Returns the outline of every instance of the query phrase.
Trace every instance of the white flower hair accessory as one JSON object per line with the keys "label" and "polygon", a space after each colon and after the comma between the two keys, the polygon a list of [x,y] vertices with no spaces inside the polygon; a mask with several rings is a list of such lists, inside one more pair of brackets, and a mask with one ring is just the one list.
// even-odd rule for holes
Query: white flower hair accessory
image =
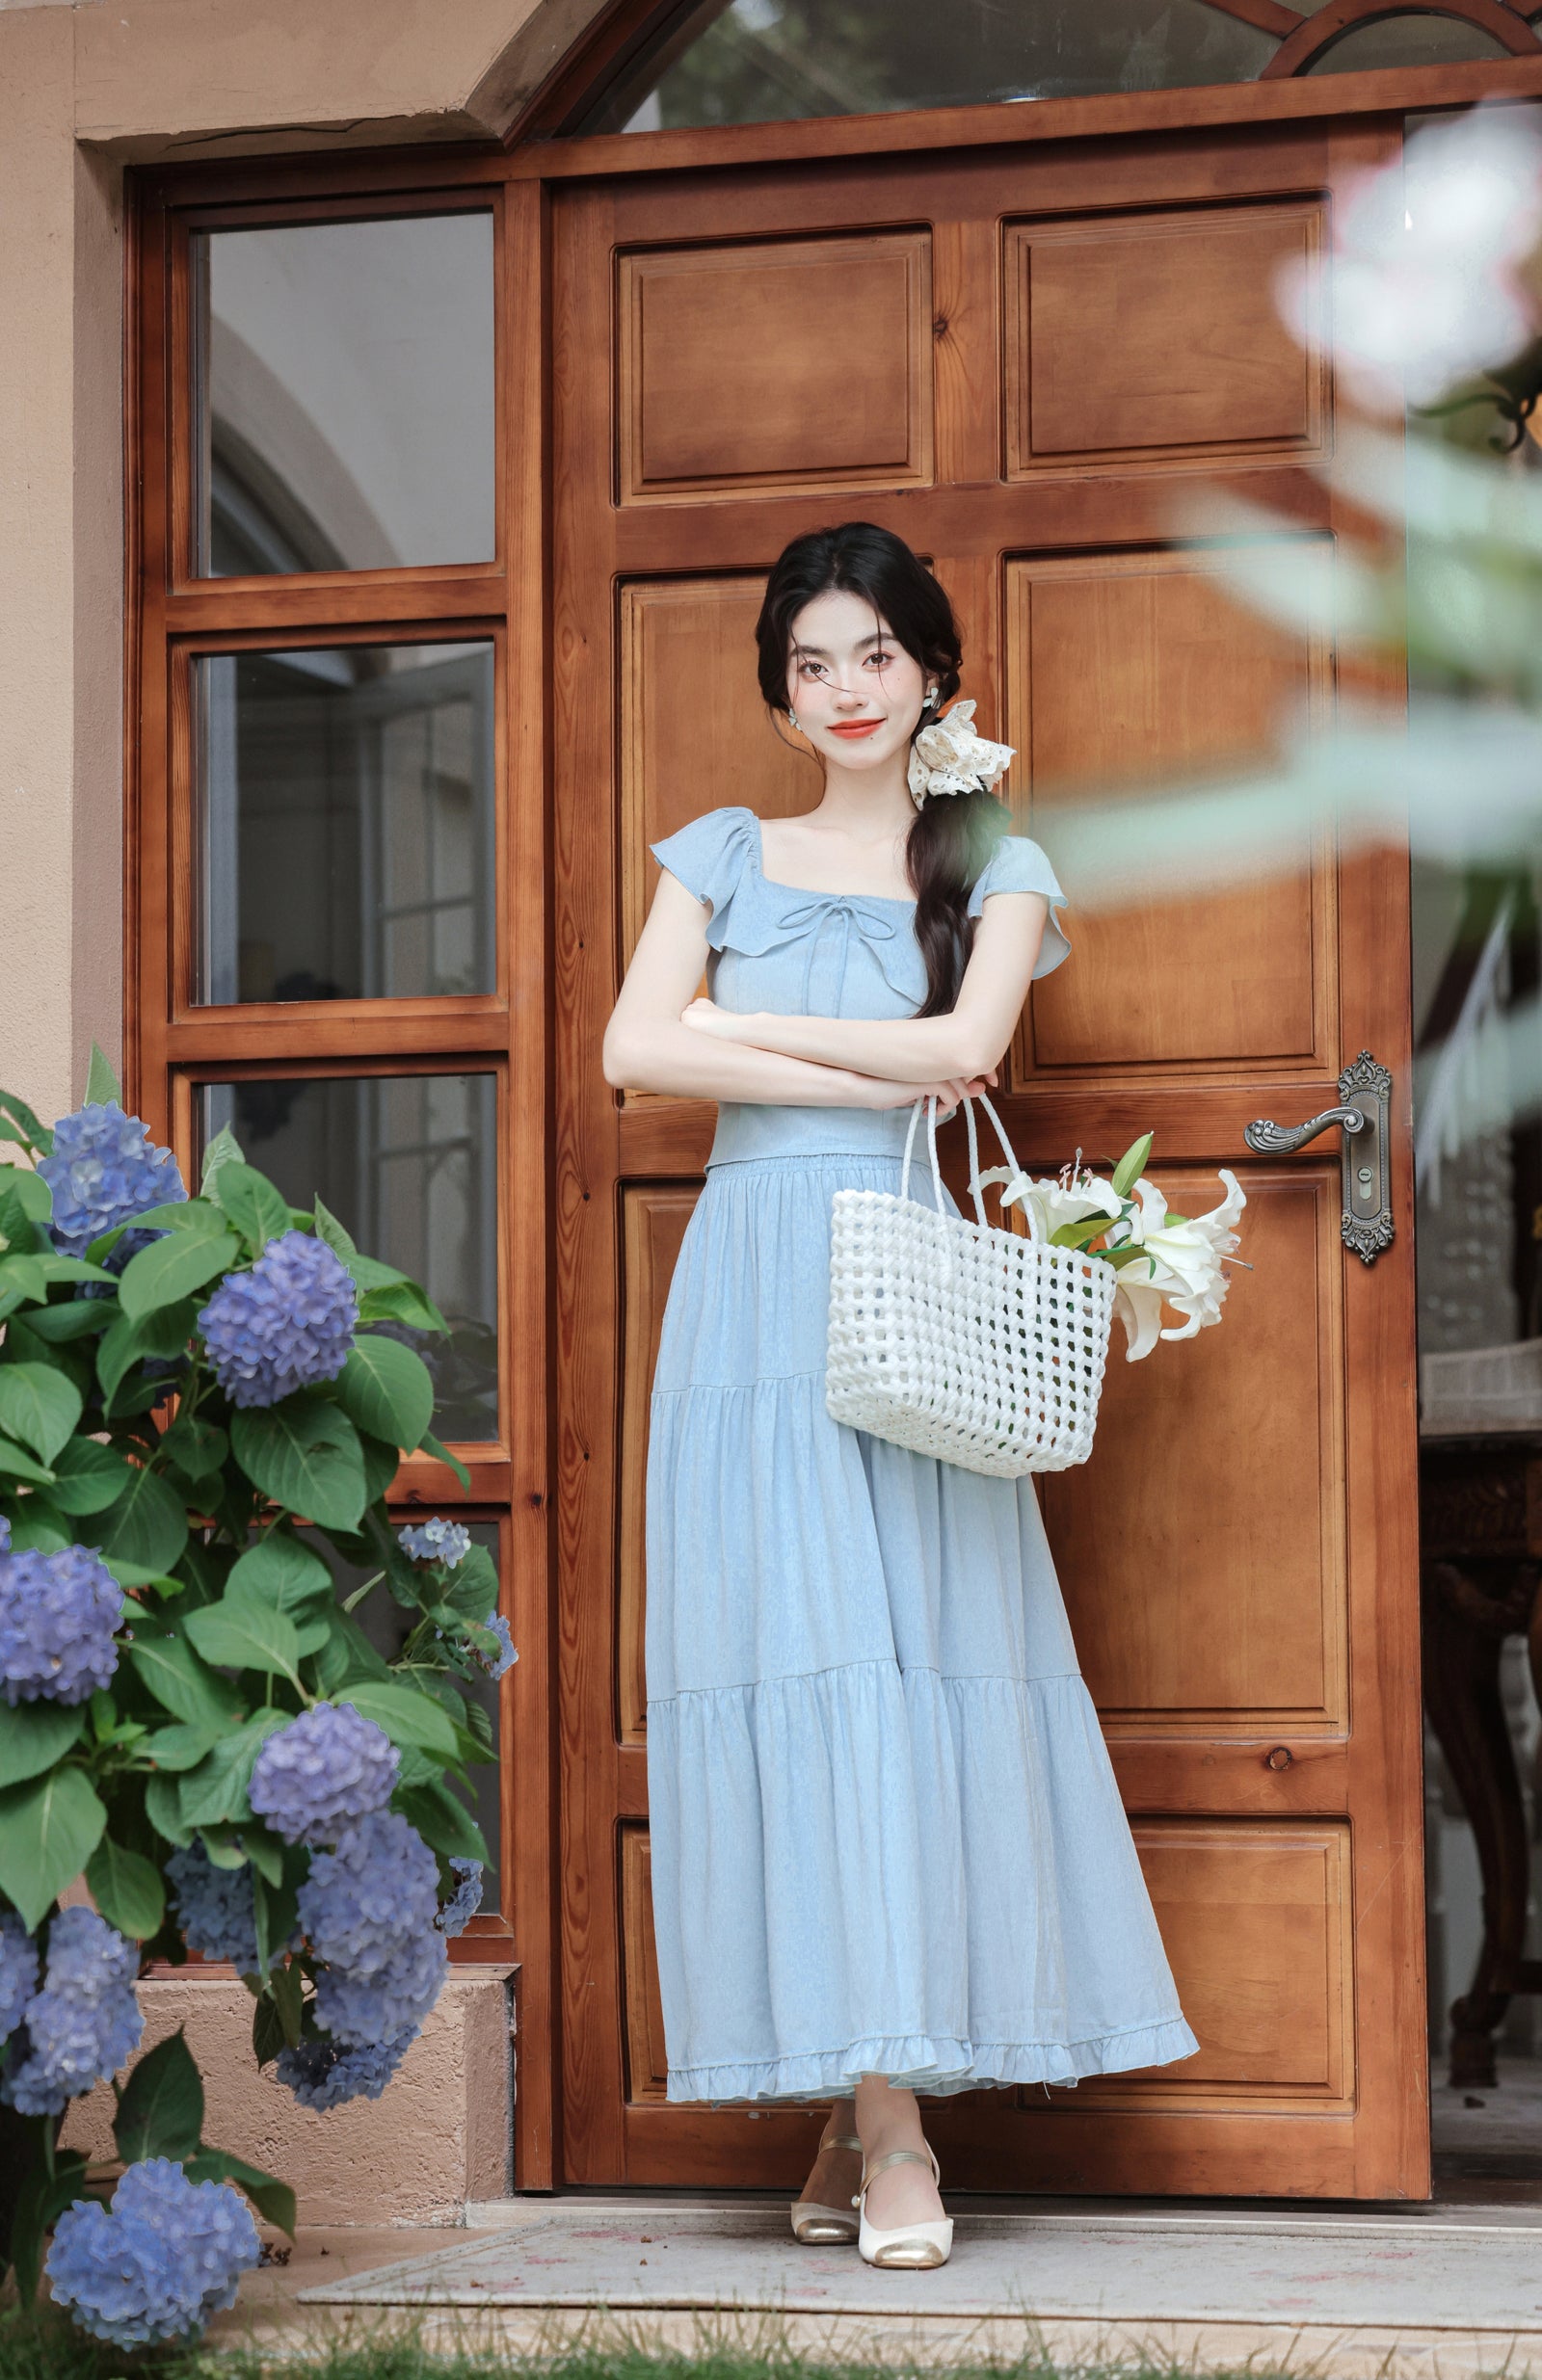
{"label": "white flower hair accessory", "polygon": [[1014,755],[1014,748],[987,740],[973,731],[974,700],[955,701],[945,715],[923,727],[914,741],[908,764],[908,785],[915,805],[918,809],[928,798],[994,790]]}

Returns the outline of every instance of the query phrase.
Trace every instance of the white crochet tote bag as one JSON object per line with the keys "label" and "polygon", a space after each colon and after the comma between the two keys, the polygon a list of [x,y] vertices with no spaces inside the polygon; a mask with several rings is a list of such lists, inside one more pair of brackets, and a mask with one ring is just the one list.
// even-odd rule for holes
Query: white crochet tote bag
{"label": "white crochet tote bag", "polygon": [[[1108,1263],[987,1224],[981,1190],[973,1105],[965,1099],[974,1222],[945,1212],[937,1150],[937,1100],[917,1101],[907,1134],[899,1193],[839,1190],[833,1199],[826,1404],[835,1420],[976,1472],[1006,1477],[1070,1468],[1090,1455],[1106,1358],[1117,1276]],[[934,1205],[908,1196],[912,1154],[922,1105],[926,1107]],[[1013,1174],[1020,1170],[996,1110],[981,1097]]]}

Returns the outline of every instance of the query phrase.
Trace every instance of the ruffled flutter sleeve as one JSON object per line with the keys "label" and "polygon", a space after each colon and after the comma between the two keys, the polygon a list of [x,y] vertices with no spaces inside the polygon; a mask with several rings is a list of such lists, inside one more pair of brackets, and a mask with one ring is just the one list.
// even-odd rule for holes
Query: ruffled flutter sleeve
{"label": "ruffled flutter sleeve", "polygon": [[1047,856],[1033,840],[1009,835],[1001,839],[972,888],[968,912],[973,918],[981,917],[985,899],[996,892],[1032,892],[1044,896],[1050,907],[1034,973],[1037,980],[1056,968],[1070,953],[1071,945],[1062,926],[1060,914],[1066,900]]}
{"label": "ruffled flutter sleeve", "polygon": [[707,812],[650,847],[655,859],[699,900],[710,905],[715,918],[720,918],[745,869],[758,825],[754,813],[742,807],[726,807]]}

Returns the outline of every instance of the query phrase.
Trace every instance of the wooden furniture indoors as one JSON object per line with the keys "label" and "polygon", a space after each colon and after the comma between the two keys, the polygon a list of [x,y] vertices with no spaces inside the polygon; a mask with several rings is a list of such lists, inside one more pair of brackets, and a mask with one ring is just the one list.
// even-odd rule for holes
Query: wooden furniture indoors
{"label": "wooden furniture indoors", "polygon": [[1483,1937],[1472,1984],[1450,2010],[1449,2081],[1453,2087],[1493,2087],[1497,2081],[1494,2037],[1514,1994],[1542,1992],[1542,1961],[1523,1956],[1530,1889],[1530,1842],[1515,1756],[1501,1692],[1501,1659],[1507,1637],[1526,1637],[1532,1677],[1542,1699],[1542,1431],[1477,1438],[1425,1439],[1420,1460],[1424,1705],[1475,1832],[1482,1881]]}
{"label": "wooden furniture indoors", "polygon": [[[756,699],[748,635],[763,572],[794,531],[853,515],[888,522],[935,561],[964,618],[968,690],[1019,751],[1012,798],[1054,852],[1054,802],[1259,753],[1282,703],[1331,709],[1338,663],[1326,635],[1272,630],[1230,601],[1218,552],[1181,543],[1185,495],[1217,481],[1280,513],[1298,547],[1328,558],[1342,527],[1331,377],[1285,337],[1267,297],[1282,263],[1319,266],[1345,178],[1396,153],[1404,110],[1542,88],[1534,35],[1496,0],[1460,0],[1506,34],[1498,62],[1299,78],[1317,35],[1373,13],[1357,0],[1308,15],[1265,0],[1231,11],[1280,40],[1278,70],[1247,84],[678,132],[566,136],[665,13],[651,0],[617,0],[512,130],[509,145],[146,168],[134,186],[127,818],[129,1088],[144,1116],[193,1161],[202,1084],[458,1073],[486,1079],[497,1223],[498,1415],[465,1451],[472,1492],[414,1458],[397,1491],[496,1522],[519,1665],[503,1683],[505,1898],[485,1946],[520,1961],[517,2167],[520,2186],[794,2184],[817,2116],[668,2105],[649,1928],[641,1509],[648,1378],[671,1266],[701,1178],[711,1117],[691,1102],[615,1098],[599,1077],[598,1038],[652,885],[648,840],[725,800],[784,811],[811,801],[811,773],[771,735]],[[1200,2053],[1185,2067],[1055,2095],[996,2094],[938,2110],[940,2153],[959,2186],[1417,2197],[1427,2191],[1408,1107],[1407,868],[1396,853],[1342,860],[1325,833],[1304,835],[1294,871],[1226,894],[1074,916],[1075,963],[1040,990],[1014,1056],[1009,1126],[1035,1166],[1114,1155],[1149,1125],[1178,1203],[1210,1199],[1220,1163],[1245,1180],[1249,1260],[1222,1331],[1110,1378],[1101,1455],[1046,1488],[1046,1520]],[[196,665],[249,652],[432,640],[491,646],[495,688],[495,965],[483,990],[426,998],[199,998]],[[196,544],[197,234],[209,228],[394,220],[471,208],[492,218],[497,400],[495,537],[480,561],[201,576]],[[1293,1122],[1332,1103],[1341,1067],[1366,1046],[1393,1071],[1394,1245],[1369,1268],[1343,1249],[1337,1150],[1255,1160],[1241,1133],[1261,1114]]]}

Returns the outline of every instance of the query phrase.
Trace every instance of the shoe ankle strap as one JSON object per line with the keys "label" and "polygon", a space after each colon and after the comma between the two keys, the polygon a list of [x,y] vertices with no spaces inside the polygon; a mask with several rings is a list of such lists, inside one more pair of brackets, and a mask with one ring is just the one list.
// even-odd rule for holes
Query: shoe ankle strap
{"label": "shoe ankle strap", "polygon": [[881,2173],[903,2162],[911,2162],[929,2167],[935,2183],[940,2187],[940,2170],[935,2154],[928,2144],[923,2152],[911,2149],[899,2149],[886,2154],[870,2163],[864,2163],[858,2202],[864,2196],[871,2182]]}
{"label": "shoe ankle strap", "polygon": [[854,2134],[829,2136],[821,2140],[819,2147],[821,2153],[828,2148],[861,2152],[862,2145],[859,2137]]}

